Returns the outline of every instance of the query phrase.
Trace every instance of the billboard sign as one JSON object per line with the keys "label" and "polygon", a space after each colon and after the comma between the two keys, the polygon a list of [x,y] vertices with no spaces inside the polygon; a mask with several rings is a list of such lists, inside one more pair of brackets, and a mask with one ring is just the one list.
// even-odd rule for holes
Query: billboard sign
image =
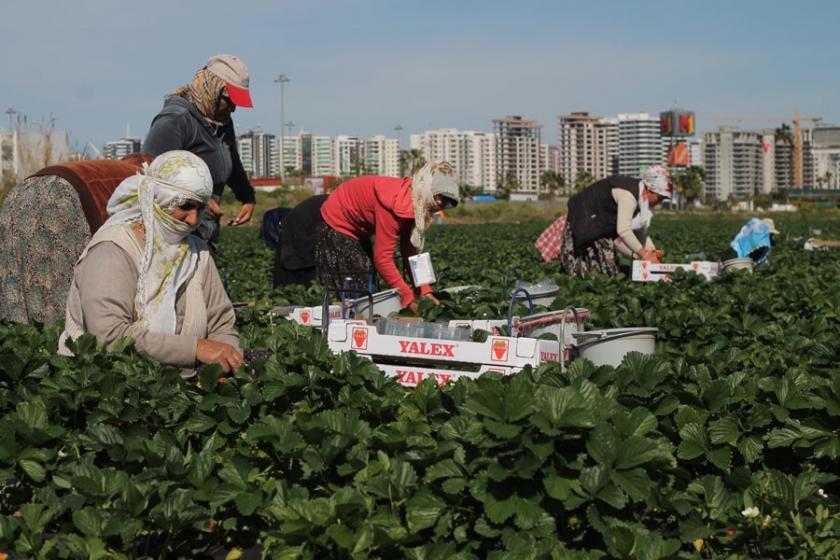
{"label": "billboard sign", "polygon": [[661,136],[672,137],[683,137],[694,136],[695,132],[695,115],[693,111],[686,111],[679,109],[670,109],[672,110],[660,113],[660,132]]}

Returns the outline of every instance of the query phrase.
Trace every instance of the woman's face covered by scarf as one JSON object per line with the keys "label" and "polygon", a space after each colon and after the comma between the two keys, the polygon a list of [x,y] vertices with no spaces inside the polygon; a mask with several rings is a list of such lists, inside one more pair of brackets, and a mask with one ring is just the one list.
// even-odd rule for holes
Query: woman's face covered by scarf
{"label": "woman's face covered by scarf", "polygon": [[126,224],[142,224],[144,232],[143,258],[139,264],[135,308],[145,327],[158,332],[175,333],[175,297],[179,289],[195,270],[198,260],[199,246],[194,237],[187,237],[194,231],[197,221],[190,223],[177,219],[173,214],[181,215],[185,208],[203,206],[212,194],[212,181],[209,169],[202,159],[190,152],[178,150],[164,153],[144,167],[143,173],[128,178],[122,182],[111,197],[108,204],[109,219],[101,229]]}
{"label": "woman's face covered by scarf", "polygon": [[415,218],[415,225],[411,238],[411,242],[419,251],[423,248],[425,232],[433,220],[433,215],[438,209],[438,205],[435,200],[435,196],[448,199],[455,205],[459,200],[459,187],[452,166],[446,161],[428,163],[415,174],[412,181],[412,196]]}
{"label": "woman's face covered by scarf", "polygon": [[144,165],[144,172],[124,180],[109,200],[108,211],[110,217],[107,223],[141,222],[146,232],[158,233],[166,243],[175,244],[194,231],[196,224],[182,221],[192,208],[196,209],[204,206],[212,193],[212,181],[209,170],[203,160],[190,152],[177,150],[161,154],[149,165]]}

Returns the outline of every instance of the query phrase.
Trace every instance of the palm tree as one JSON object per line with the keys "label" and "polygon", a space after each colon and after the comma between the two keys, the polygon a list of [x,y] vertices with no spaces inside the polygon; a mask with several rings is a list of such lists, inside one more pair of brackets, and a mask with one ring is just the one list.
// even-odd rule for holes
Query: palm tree
{"label": "palm tree", "polygon": [[508,171],[505,175],[504,180],[499,183],[496,190],[496,197],[499,199],[509,200],[511,193],[519,189],[519,183],[513,171]]}
{"label": "palm tree", "polygon": [[673,180],[675,185],[675,189],[682,194],[683,198],[687,204],[700,197],[703,191],[703,185],[705,178],[705,173],[703,168],[698,166],[691,166],[680,172],[673,175]]}
{"label": "palm tree", "polygon": [[421,150],[417,149],[412,149],[408,150],[402,150],[400,156],[400,172],[402,176],[412,175],[425,165],[426,161]]}
{"label": "palm tree", "polygon": [[476,194],[480,194],[482,191],[482,187],[475,187],[468,185],[462,182],[459,186],[459,196],[461,200],[465,200],[472,199]]}
{"label": "palm tree", "polygon": [[564,189],[565,185],[563,176],[552,170],[543,172],[540,179],[541,183],[549,193],[551,199],[555,198],[558,191]]}
{"label": "palm tree", "polygon": [[576,173],[573,188],[575,193],[580,192],[594,182],[594,177],[589,171],[581,170]]}

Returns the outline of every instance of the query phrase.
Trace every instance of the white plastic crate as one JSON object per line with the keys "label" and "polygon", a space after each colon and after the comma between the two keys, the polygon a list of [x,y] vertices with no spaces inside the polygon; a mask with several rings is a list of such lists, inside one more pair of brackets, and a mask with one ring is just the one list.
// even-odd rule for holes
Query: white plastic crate
{"label": "white plastic crate", "polygon": [[663,263],[654,263],[649,261],[639,260],[633,260],[632,280],[644,282],[654,282],[667,280],[670,274],[678,270],[684,270],[694,272],[703,276],[709,280],[718,276],[719,272],[719,263],[710,261],[693,261],[687,264]]}
{"label": "white plastic crate", "polygon": [[[276,307],[271,310],[272,314],[280,316],[284,316],[297,323],[304,326],[319,328],[322,326],[323,310],[323,306],[301,307],[293,306],[295,307]],[[330,321],[342,318],[342,309],[340,305],[329,305],[329,312]]]}
{"label": "white plastic crate", "polygon": [[[348,320],[330,321],[328,336],[329,347],[335,352],[354,351],[359,354],[384,362],[439,364],[443,367],[447,364],[459,364],[477,366],[476,376],[483,371],[481,366],[487,366],[497,371],[518,371],[528,365],[536,367],[543,363],[559,361],[559,345],[557,341],[497,336],[491,336],[484,342],[458,341],[379,334],[375,327],[362,321]],[[455,375],[450,370],[445,373]]]}

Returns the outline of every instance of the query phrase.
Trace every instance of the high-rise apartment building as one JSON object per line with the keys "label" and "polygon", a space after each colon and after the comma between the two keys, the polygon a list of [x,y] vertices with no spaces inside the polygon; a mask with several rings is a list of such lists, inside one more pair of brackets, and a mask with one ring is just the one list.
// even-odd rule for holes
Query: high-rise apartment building
{"label": "high-rise apartment building", "polygon": [[618,143],[618,119],[591,116],[586,112],[574,112],[570,114],[558,116],[557,132],[561,175],[567,187],[573,184],[578,174],[584,172],[589,174],[596,180],[617,173]]}
{"label": "high-rise apartment building", "polygon": [[259,131],[250,131],[237,138],[237,148],[244,168],[247,174],[252,177],[278,177],[280,173],[279,164],[278,141],[275,135]]}
{"label": "high-rise apartment building", "polygon": [[840,189],[840,126],[820,126],[812,130],[811,135],[813,150],[813,163],[815,178],[814,182],[816,188],[825,189]]}
{"label": "high-rise apartment building", "polygon": [[[775,150],[775,172],[776,176],[775,183],[775,189],[787,189],[792,187],[793,161],[793,146],[790,140],[774,137],[772,144]],[[812,135],[816,129],[804,128],[800,131],[802,135],[802,156],[803,188],[813,188],[817,186],[817,174],[815,165],[814,150]]]}
{"label": "high-rise apartment building", "polygon": [[303,165],[303,142],[300,134],[293,136],[284,136],[283,141],[283,152],[284,168],[286,172],[301,169]]}
{"label": "high-rise apartment building", "polygon": [[541,131],[542,125],[535,120],[524,118],[520,116],[509,116],[493,120],[496,139],[496,161],[497,177],[499,182],[506,182],[508,178],[515,180],[518,186],[517,191],[521,193],[536,195],[540,193],[540,177],[542,168]]}
{"label": "high-rise apartment building", "polygon": [[334,140],[330,137],[326,136],[312,136],[312,174],[315,176],[336,175],[336,168]]}
{"label": "high-rise apartment building", "polygon": [[104,146],[102,152],[104,159],[114,160],[118,160],[130,154],[141,152],[141,139],[125,137],[120,139],[107,142]]}
{"label": "high-rise apartment building", "polygon": [[555,145],[549,145],[547,152],[547,160],[546,165],[548,171],[552,171],[558,174],[561,172],[561,152],[559,147]]}
{"label": "high-rise apartment building", "polygon": [[550,151],[553,146],[544,143],[540,145],[540,172],[541,174],[548,170],[549,170],[550,160]]}
{"label": "high-rise apartment building", "polygon": [[253,139],[247,133],[238,137],[236,142],[237,146],[237,151],[246,174],[250,177],[254,177],[253,164]]}
{"label": "high-rise apartment building", "polygon": [[731,197],[737,199],[747,199],[757,194],[770,193],[775,187],[774,169],[773,130],[743,130],[732,127],[722,127],[714,131],[703,133],[703,141],[706,193],[721,201],[727,200]]}
{"label": "high-rise apartment building", "polygon": [[362,142],[358,136],[346,135],[338,135],[335,140],[335,154],[334,158],[335,164],[335,175],[340,176],[353,175],[360,166],[361,162]]}
{"label": "high-rise apartment building", "polygon": [[638,176],[649,166],[663,163],[659,119],[646,113],[638,113],[634,114],[618,114],[618,171],[621,175]]}
{"label": "high-rise apartment building", "polygon": [[399,140],[395,138],[387,138],[383,135],[377,135],[364,140],[363,153],[365,167],[373,174],[394,177],[400,177],[399,160],[400,153],[399,144]]}
{"label": "high-rise apartment building", "polygon": [[438,129],[410,135],[410,145],[411,149],[420,151],[426,161],[447,161],[452,165],[461,184],[480,188],[486,192],[493,192],[497,186],[495,155],[495,136],[491,133],[476,131],[460,131],[456,129]]}

